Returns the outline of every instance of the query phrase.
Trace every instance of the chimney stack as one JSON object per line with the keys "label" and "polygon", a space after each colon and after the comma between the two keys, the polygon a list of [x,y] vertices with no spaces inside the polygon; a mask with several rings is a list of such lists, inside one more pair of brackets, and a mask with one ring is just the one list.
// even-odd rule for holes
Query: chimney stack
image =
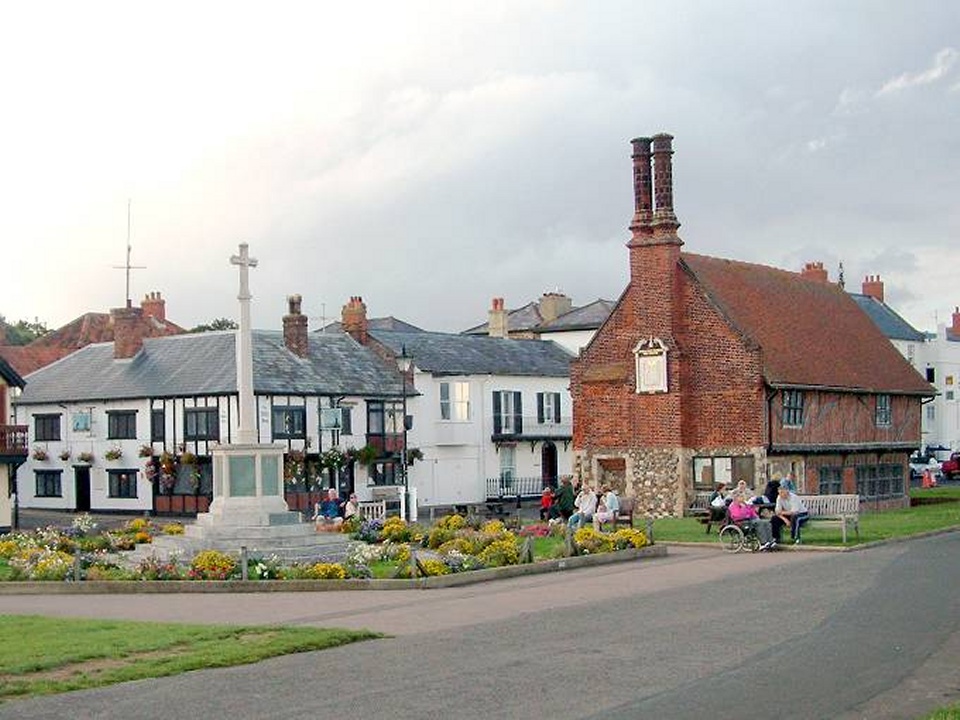
{"label": "chimney stack", "polygon": [[823,283],[828,283],[828,272],[824,267],[822,262],[807,262],[801,272],[801,276],[807,279]]}
{"label": "chimney stack", "polygon": [[111,309],[111,317],[114,327],[114,359],[120,359],[133,358],[142,347],[144,331],[142,323],[142,308],[125,307]]}
{"label": "chimney stack", "polygon": [[285,346],[298,357],[305,358],[308,353],[308,318],[300,312],[302,299],[299,294],[288,296],[288,314],[283,317],[283,333]]}
{"label": "chimney stack", "polygon": [[652,141],[654,197],[655,201],[654,218],[654,229],[657,234],[674,234],[680,225],[674,212],[673,203],[672,170],[672,135],[661,133],[653,136]]}
{"label": "chimney stack", "polygon": [[496,297],[492,299],[492,306],[489,311],[488,330],[488,337],[507,338],[509,333],[507,312],[504,307],[504,299],[501,297]]}
{"label": "chimney stack", "polygon": [[875,276],[866,276],[862,284],[862,294],[869,296],[881,302],[884,302],[884,284],[879,275]]}
{"label": "chimney stack", "polygon": [[641,137],[631,140],[633,150],[632,154],[634,179],[635,212],[629,229],[635,239],[641,235],[648,235],[652,233],[653,209],[651,164],[651,138]]}
{"label": "chimney stack", "polygon": [[150,292],[144,298],[141,303],[142,313],[144,317],[151,317],[161,323],[165,322],[165,301],[161,296],[161,292]]}
{"label": "chimney stack", "polygon": [[572,303],[571,299],[561,292],[548,292],[543,294],[538,304],[539,312],[543,322],[548,323],[568,312],[572,309]]}
{"label": "chimney stack", "polygon": [[347,305],[343,306],[341,313],[341,323],[344,331],[351,335],[357,342],[363,345],[367,344],[368,336],[368,326],[366,312],[366,307],[360,296],[352,296]]}
{"label": "chimney stack", "polygon": [[960,336],[960,307],[955,306],[955,310],[952,314],[952,320],[951,331],[954,336]]}

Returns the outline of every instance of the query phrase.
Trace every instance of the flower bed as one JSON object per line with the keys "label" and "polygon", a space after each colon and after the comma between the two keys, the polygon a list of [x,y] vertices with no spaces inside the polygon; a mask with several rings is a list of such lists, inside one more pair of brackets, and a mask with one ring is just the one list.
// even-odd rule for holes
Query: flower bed
{"label": "flower bed", "polygon": [[430,529],[395,518],[362,522],[356,519],[343,524],[353,540],[342,563],[320,562],[283,566],[277,558],[248,556],[245,569],[237,556],[213,550],[202,551],[187,564],[176,558],[162,560],[150,555],[134,568],[117,561],[117,553],[151,541],[156,534],[183,534],[183,526],[177,523],[158,525],[145,518],[134,519],[118,530],[98,533],[89,516],[80,515],[68,529],[45,528],[31,533],[16,533],[0,536],[0,580],[240,580],[320,580],[436,577],[570,556],[604,553],[627,548],[640,548],[648,543],[644,532],[626,528],[607,535],[585,527],[568,539],[563,526],[533,525],[513,533],[498,520],[486,522],[450,514]]}

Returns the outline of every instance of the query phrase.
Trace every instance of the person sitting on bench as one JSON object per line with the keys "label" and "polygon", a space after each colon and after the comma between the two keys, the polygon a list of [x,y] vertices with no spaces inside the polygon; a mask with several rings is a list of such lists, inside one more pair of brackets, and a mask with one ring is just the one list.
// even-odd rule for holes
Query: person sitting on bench
{"label": "person sitting on bench", "polygon": [[782,527],[789,525],[792,539],[795,544],[800,544],[800,527],[809,517],[808,509],[800,498],[785,485],[781,485],[779,489],[773,517],[771,523],[774,538],[778,543],[781,541]]}
{"label": "person sitting on bench", "polygon": [[327,493],[326,498],[315,505],[315,513],[312,519],[316,522],[317,529],[322,529],[335,528],[342,524],[343,519],[339,514],[339,508],[340,504],[338,495],[336,489],[330,488]]}

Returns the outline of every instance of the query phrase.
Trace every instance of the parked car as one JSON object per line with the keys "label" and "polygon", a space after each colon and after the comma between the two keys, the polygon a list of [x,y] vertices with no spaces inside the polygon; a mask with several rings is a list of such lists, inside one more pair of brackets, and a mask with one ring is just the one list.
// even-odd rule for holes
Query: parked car
{"label": "parked car", "polygon": [[[934,456],[915,453],[909,457],[910,476],[912,480],[917,480],[921,478],[924,471],[929,470],[933,472],[934,478],[940,478],[942,471],[941,464]],[[958,453],[953,454],[958,456]]]}
{"label": "parked car", "polygon": [[952,479],[960,479],[960,452],[953,452],[948,460],[943,461],[940,468],[942,476]]}

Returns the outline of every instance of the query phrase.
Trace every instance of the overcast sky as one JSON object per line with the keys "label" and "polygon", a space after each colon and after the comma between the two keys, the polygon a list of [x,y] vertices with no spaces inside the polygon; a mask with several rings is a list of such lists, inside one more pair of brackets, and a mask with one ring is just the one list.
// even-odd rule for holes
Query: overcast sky
{"label": "overcast sky", "polygon": [[260,264],[251,274],[254,327],[279,329],[288,294],[300,293],[312,328],[338,316],[349,296],[363,296],[370,316],[393,315],[430,330],[460,330],[484,321],[494,295],[513,309],[558,288],[579,304],[618,297],[627,281],[627,228],[633,212],[630,138],[664,131],[674,135],[674,202],[686,251],[798,269],[807,261],[822,260],[834,280],[842,260],[848,289],[857,291],[867,273],[883,277],[889,304],[922,330],[947,320],[960,296],[960,2],[734,2],[392,2],[381,3],[8,3],[0,27],[3,110],[0,114],[0,229],[7,272],[0,288],[0,312],[10,321],[37,317],[53,328],[87,312],[123,305],[125,256],[128,199],[132,200],[132,264],[131,296],[161,291],[171,320],[188,327],[222,316],[237,318],[237,274],[228,259],[244,241]]}

